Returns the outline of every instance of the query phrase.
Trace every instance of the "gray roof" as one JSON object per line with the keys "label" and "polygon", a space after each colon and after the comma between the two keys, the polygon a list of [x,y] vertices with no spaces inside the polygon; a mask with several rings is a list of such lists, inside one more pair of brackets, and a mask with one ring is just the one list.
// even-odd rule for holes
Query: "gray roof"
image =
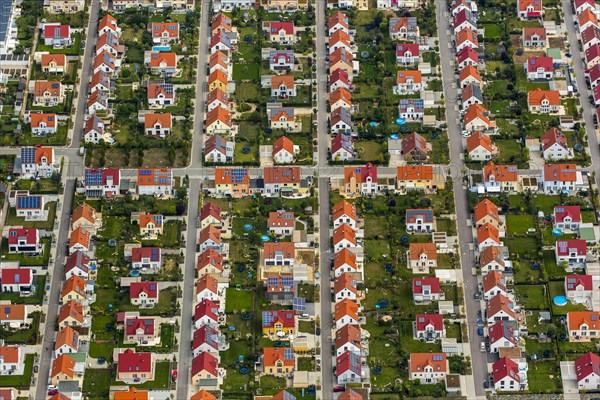
{"label": "gray roof", "polygon": [[420,216],[424,219],[424,222],[433,222],[434,217],[432,209],[407,209],[406,212],[406,219],[407,223],[408,221]]}

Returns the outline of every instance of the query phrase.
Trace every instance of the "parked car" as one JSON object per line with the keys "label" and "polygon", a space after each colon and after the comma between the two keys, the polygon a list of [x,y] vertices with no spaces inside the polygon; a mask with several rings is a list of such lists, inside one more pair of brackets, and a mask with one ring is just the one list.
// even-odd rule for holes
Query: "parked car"
{"label": "parked car", "polygon": [[483,327],[478,327],[478,328],[477,332],[479,336],[483,336]]}

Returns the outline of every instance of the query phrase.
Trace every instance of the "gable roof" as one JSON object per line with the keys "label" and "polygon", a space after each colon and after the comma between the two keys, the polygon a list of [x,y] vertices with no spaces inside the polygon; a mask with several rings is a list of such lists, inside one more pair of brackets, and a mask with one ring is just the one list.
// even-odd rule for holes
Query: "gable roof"
{"label": "gable roof", "polygon": [[405,166],[399,166],[397,169],[397,179],[400,181],[429,180],[433,180],[433,166],[429,165],[407,165]]}
{"label": "gable roof", "polygon": [[544,27],[527,27],[523,28],[523,35],[525,40],[531,40],[533,36],[537,36],[539,41],[540,40],[546,40],[546,31]]}
{"label": "gable roof", "polygon": [[424,155],[427,155],[429,151],[427,142],[425,138],[416,132],[412,132],[412,133],[402,140],[402,151],[404,155],[411,154],[414,150]]}
{"label": "gable roof", "polygon": [[444,319],[443,315],[439,314],[417,314],[415,320],[416,321],[415,326],[417,331],[424,331],[427,327],[427,326],[431,325],[435,331],[442,331],[444,328]]}
{"label": "gable roof", "polygon": [[58,66],[66,66],[66,55],[64,54],[42,54],[41,59],[41,63],[42,67],[48,66],[52,63],[54,63]]}
{"label": "gable roof", "polygon": [[152,298],[157,299],[159,291],[157,282],[132,282],[130,285],[130,298],[139,298],[142,293],[146,294],[148,298]]}
{"label": "gable roof", "polygon": [[38,128],[44,126],[50,128],[56,128],[57,122],[56,114],[50,113],[40,113],[38,114],[30,114],[30,126],[33,128]]}
{"label": "gable roof", "polygon": [[335,332],[335,348],[338,349],[347,344],[352,344],[362,350],[361,339],[361,330],[358,326],[350,324],[346,324]]}
{"label": "gable roof", "polygon": [[577,290],[578,287],[582,287],[584,291],[589,291],[593,290],[593,279],[592,275],[575,275],[565,275],[565,287],[567,292]]}
{"label": "gable roof", "polygon": [[338,377],[348,371],[358,376],[362,376],[362,370],[361,357],[357,354],[348,350],[340,355],[336,359],[336,370],[335,372]]}
{"label": "gable roof", "polygon": [[465,28],[458,32],[455,36],[457,46],[459,46],[465,42],[469,41],[470,42],[477,47],[478,47],[478,41],[477,32],[469,28]]}
{"label": "gable roof", "polygon": [[273,328],[276,324],[280,324],[284,328],[294,328],[295,324],[295,315],[293,310],[268,310],[262,312],[262,328]]}
{"label": "gable roof", "polygon": [[76,275],[73,275],[64,282],[62,288],[61,293],[61,297],[64,297],[70,293],[74,292],[83,297],[85,297],[86,293],[86,283],[84,279]]}
{"label": "gable roof", "polygon": [[212,276],[207,274],[199,278],[196,284],[196,293],[198,294],[204,291],[204,290],[208,290],[216,295],[218,292],[218,280]]}
{"label": "gable roof", "polygon": [[132,335],[136,335],[138,330],[142,329],[144,335],[155,335],[155,320],[153,317],[147,318],[140,318],[134,317],[132,318],[127,318],[125,321],[125,335],[131,336]]}
{"label": "gable roof", "polygon": [[507,321],[499,321],[494,324],[488,328],[488,333],[490,345],[500,341],[501,340],[507,340],[514,345],[517,345],[517,340],[514,327]]}
{"label": "gable roof", "polygon": [[144,259],[148,259],[151,262],[160,262],[162,255],[162,249],[158,247],[136,247],[132,249],[131,261],[135,263],[144,261]]}
{"label": "gable roof", "polygon": [[215,322],[219,321],[218,320],[218,307],[216,303],[212,301],[206,298],[199,303],[195,306],[194,311],[194,320],[197,321],[206,316]]}
{"label": "gable roof", "polygon": [[356,270],[356,254],[351,251],[347,248],[345,248],[340,251],[334,254],[334,269],[337,269],[344,265],[347,265]]}
{"label": "gable roof", "polygon": [[335,320],[336,322],[342,319],[343,317],[348,316],[354,320],[358,321],[358,304],[354,302],[347,298],[346,298],[341,301],[336,303],[334,308]]}
{"label": "gable roof", "polygon": [[518,169],[516,165],[496,165],[494,162],[490,161],[484,166],[483,171],[484,181],[489,182],[492,175],[495,182],[514,182],[518,181]]}
{"label": "gable roof", "polygon": [[91,206],[85,202],[76,207],[72,214],[72,218],[71,219],[72,223],[76,222],[83,218],[89,223],[94,224],[95,220],[96,210]]}
{"label": "gable roof", "polygon": [[440,282],[439,278],[433,277],[417,277],[413,279],[412,285],[413,289],[413,294],[423,294],[423,287],[428,286],[431,294],[440,294],[441,292],[440,286]]}
{"label": "gable roof", "polygon": [[348,29],[348,20],[347,15],[339,11],[337,11],[329,18],[327,26],[328,30],[332,29],[335,25],[339,24],[343,26],[344,28]]}
{"label": "gable roof", "polygon": [[138,389],[132,386],[131,385],[127,391],[114,391],[114,400],[149,400],[149,392],[144,390]]}
{"label": "gable roof", "polygon": [[584,323],[588,328],[588,330],[593,330],[597,331],[600,330],[600,312],[594,311],[571,311],[567,313],[567,325],[569,330],[579,330]]}
{"label": "gable roof", "polygon": [[248,185],[250,181],[248,169],[240,167],[233,168],[225,167],[216,167],[215,170],[215,184],[234,185]]}
{"label": "gable roof", "polygon": [[357,295],[357,282],[355,278],[351,274],[347,273],[343,273],[338,277],[334,280],[334,293],[336,294],[344,290],[348,290],[353,293]]}
{"label": "gable roof", "polygon": [[204,344],[207,344],[215,350],[218,351],[219,346],[218,341],[219,331],[209,325],[202,325],[199,329],[195,330],[193,335],[192,348],[193,350],[197,349]]}
{"label": "gable roof", "polygon": [[357,215],[356,208],[353,204],[344,199],[332,207],[332,211],[331,212],[332,216],[332,220],[334,221],[343,216],[347,216],[355,221],[358,219]]}
{"label": "gable roof", "polygon": [[289,366],[293,367],[295,364],[294,357],[294,352],[292,348],[286,348],[279,347],[275,348],[263,348],[263,356],[264,366],[270,367],[275,366],[279,360],[284,366]]}
{"label": "gable roof", "polygon": [[500,272],[496,271],[491,271],[483,277],[483,288],[485,293],[497,287],[497,288],[502,289],[505,293],[507,290],[505,284],[505,277]]}
{"label": "gable roof", "polygon": [[460,82],[462,82],[471,77],[475,79],[479,82],[483,82],[482,81],[479,71],[475,67],[471,65],[467,65],[460,70],[459,75]]}
{"label": "gable roof", "polygon": [[350,183],[353,178],[356,182],[358,184],[367,182],[369,178],[373,182],[377,182],[377,167],[371,163],[369,161],[366,165],[362,166],[348,166],[344,167],[344,183]]}
{"label": "gable roof", "polygon": [[227,110],[221,106],[217,106],[211,110],[206,114],[206,126],[209,127],[218,121],[219,121],[229,127],[233,126],[231,113]]}
{"label": "gable roof", "polygon": [[437,249],[435,243],[410,243],[409,248],[410,256],[410,260],[420,260],[421,255],[425,255],[428,260],[437,260]]}
{"label": "gable roof", "polygon": [[69,249],[76,245],[81,245],[86,249],[90,249],[91,237],[91,233],[86,229],[80,226],[73,230],[70,236],[69,243]]}
{"label": "gable roof", "polygon": [[482,147],[491,153],[495,153],[495,149],[493,146],[491,139],[488,135],[483,132],[476,132],[467,138],[467,148],[469,153],[481,146]]}
{"label": "gable roof", "polygon": [[459,64],[460,64],[467,60],[472,60],[476,65],[479,61],[478,53],[471,47],[469,46],[465,46],[467,47],[463,47],[458,53],[457,56],[457,60]]}
{"label": "gable roof", "polygon": [[479,104],[475,103],[470,105],[467,109],[463,117],[463,123],[466,125],[475,120],[479,119],[488,127],[495,127],[495,122],[491,121],[489,117],[489,112],[486,108]]}
{"label": "gable roof", "polygon": [[124,373],[137,372],[141,373],[146,372],[150,372],[152,369],[152,353],[146,352],[141,352],[139,353],[132,349],[128,349],[123,352],[118,354],[117,369],[118,373]]}
{"label": "gable roof", "polygon": [[556,106],[560,105],[560,96],[559,91],[555,90],[543,90],[539,88],[535,88],[537,89],[528,92],[528,104],[532,106],[540,106],[544,100],[548,102],[548,104]]}
{"label": "gable roof", "polygon": [[203,252],[198,256],[197,263],[197,270],[200,270],[208,266],[212,266],[219,271],[223,270],[222,262],[223,258],[222,254],[211,247]]}
{"label": "gable roof", "polygon": [[484,242],[488,239],[492,239],[496,243],[500,244],[499,234],[499,230],[495,226],[488,222],[477,228],[477,238],[478,244],[482,244]]}
{"label": "gable roof", "polygon": [[201,390],[193,395],[190,400],[217,400],[215,396],[206,390],[205,389],[201,389]]}
{"label": "gable roof", "polygon": [[446,354],[442,353],[411,353],[410,358],[409,365],[411,373],[423,373],[426,367],[431,367],[434,373],[447,372],[447,365]]}
{"label": "gable roof", "polygon": [[487,311],[487,317],[490,318],[502,311],[513,318],[515,318],[515,314],[513,310],[514,306],[512,301],[502,294],[497,294],[487,301],[486,309]]}
{"label": "gable roof", "polygon": [[70,317],[74,319],[79,323],[83,323],[84,319],[83,311],[83,306],[75,300],[69,300],[60,307],[59,312],[58,320],[60,325],[64,320]]}
{"label": "gable roof", "polygon": [[51,377],[55,377],[59,375],[63,374],[71,378],[74,378],[75,361],[72,357],[66,354],[62,354],[53,360],[52,364],[51,373]]}
{"label": "gable roof", "polygon": [[497,361],[492,365],[493,378],[494,382],[499,382],[503,379],[507,377],[517,382],[520,382],[520,378],[518,372],[518,366],[516,362],[507,357],[503,357]]}
{"label": "gable roof", "polygon": [[268,224],[268,228],[287,227],[295,227],[294,212],[288,212],[280,210],[281,211],[273,211],[269,213]]}
{"label": "gable roof", "polygon": [[480,265],[483,267],[494,261],[503,266],[505,265],[504,261],[501,257],[501,253],[499,248],[495,246],[489,246],[480,251],[479,257]]}
{"label": "gable roof", "polygon": [[202,352],[197,356],[193,358],[191,368],[192,377],[196,376],[203,371],[209,372],[212,376],[218,376],[218,359],[210,353],[206,352]]}
{"label": "gable roof", "polygon": [[577,178],[577,166],[574,164],[544,164],[543,173],[544,181],[576,182]]}
{"label": "gable roof", "polygon": [[488,216],[492,217],[494,220],[499,221],[499,209],[497,205],[488,199],[484,199],[477,204],[474,208],[474,218],[476,222]]}
{"label": "gable roof", "polygon": [[356,234],[355,230],[350,227],[349,225],[344,223],[333,230],[333,240],[334,246],[344,240],[346,240],[355,246],[357,242],[356,241]]}
{"label": "gable roof", "polygon": [[527,72],[534,73],[532,72],[537,72],[540,68],[544,70],[544,72],[553,72],[554,70],[553,63],[553,59],[550,57],[531,57],[526,60],[526,66]]}
{"label": "gable roof", "polygon": [[148,226],[148,225],[152,223],[155,227],[159,227],[163,226],[164,216],[161,214],[140,214],[139,217],[139,224],[140,228],[144,228]]}
{"label": "gable roof", "polygon": [[293,166],[276,166],[274,167],[267,167],[263,168],[264,180],[264,184],[296,184],[300,183],[301,177],[301,172],[299,167]]}
{"label": "gable roof", "polygon": [[424,223],[432,223],[434,220],[434,214],[433,209],[429,208],[427,209],[406,209],[405,216],[405,223],[408,224],[415,223],[418,218],[422,219]]}
{"label": "gable roof", "polygon": [[587,352],[587,353],[580,357],[575,360],[575,367],[577,379],[579,381],[581,381],[589,376],[593,374],[600,377],[600,356],[591,352]]}

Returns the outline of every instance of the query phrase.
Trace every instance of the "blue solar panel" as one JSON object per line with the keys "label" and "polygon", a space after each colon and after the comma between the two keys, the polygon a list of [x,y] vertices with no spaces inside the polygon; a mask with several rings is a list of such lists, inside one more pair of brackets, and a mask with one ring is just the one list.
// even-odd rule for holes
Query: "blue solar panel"
{"label": "blue solar panel", "polygon": [[273,319],[271,313],[268,311],[264,311],[262,314],[262,326],[265,327],[270,327],[273,321]]}
{"label": "blue solar panel", "polygon": [[35,158],[36,148],[34,147],[23,147],[25,148],[21,148],[21,160],[23,164],[34,164],[35,162]]}
{"label": "blue solar panel", "polygon": [[294,297],[293,300],[293,310],[296,311],[305,311],[306,309],[306,301],[304,298],[298,297]]}
{"label": "blue solar panel", "polygon": [[294,358],[294,353],[293,349],[289,348],[284,348],[284,360],[293,360]]}
{"label": "blue solar panel", "polygon": [[37,209],[41,208],[42,197],[40,196],[21,196],[17,197],[17,208],[26,209]]}
{"label": "blue solar panel", "polygon": [[440,355],[433,355],[432,358],[433,361],[442,361],[443,359],[444,358]]}
{"label": "blue solar panel", "polygon": [[102,185],[102,179],[103,173],[101,169],[94,170],[92,169],[86,169],[85,174],[85,184],[89,186],[97,186]]}
{"label": "blue solar panel", "polygon": [[152,171],[150,170],[145,169],[141,169],[140,171],[139,169],[139,175],[144,176],[146,176],[151,175]]}

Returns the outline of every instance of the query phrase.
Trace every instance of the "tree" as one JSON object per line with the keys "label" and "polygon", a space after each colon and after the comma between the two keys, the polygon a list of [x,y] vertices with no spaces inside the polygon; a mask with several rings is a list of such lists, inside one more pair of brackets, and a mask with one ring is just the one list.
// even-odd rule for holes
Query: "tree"
{"label": "tree", "polygon": [[555,325],[553,324],[548,324],[547,328],[547,332],[548,337],[553,338],[556,334],[557,329]]}
{"label": "tree", "polygon": [[187,197],[187,188],[182,186],[177,189],[176,195],[177,199],[183,202]]}

